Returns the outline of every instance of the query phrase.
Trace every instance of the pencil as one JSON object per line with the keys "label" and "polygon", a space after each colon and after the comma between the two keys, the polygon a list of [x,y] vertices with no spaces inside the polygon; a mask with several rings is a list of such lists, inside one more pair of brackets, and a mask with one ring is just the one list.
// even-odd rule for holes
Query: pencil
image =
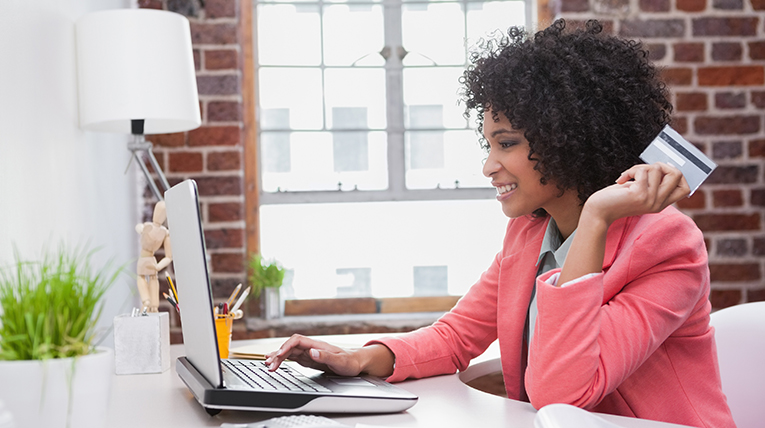
{"label": "pencil", "polygon": [[169,274],[169,273],[166,272],[166,276],[175,298],[176,302],[179,302],[177,291]]}
{"label": "pencil", "polygon": [[234,304],[234,300],[236,297],[242,286],[242,283],[239,283],[231,294],[229,298],[226,302],[230,308]]}

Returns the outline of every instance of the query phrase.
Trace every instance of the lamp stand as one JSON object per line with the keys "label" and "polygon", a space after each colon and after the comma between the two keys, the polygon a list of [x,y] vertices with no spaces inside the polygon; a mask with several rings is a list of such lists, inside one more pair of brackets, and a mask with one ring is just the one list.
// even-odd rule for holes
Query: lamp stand
{"label": "lamp stand", "polygon": [[152,151],[153,146],[151,142],[147,141],[143,133],[143,120],[132,120],[133,140],[128,143],[128,150],[130,150],[133,156],[130,160],[135,159],[143,172],[153,193],[159,201],[163,201],[164,197],[157,187],[145,164],[139,155],[139,152],[146,152],[152,167],[158,176],[164,190],[169,190],[170,186]]}

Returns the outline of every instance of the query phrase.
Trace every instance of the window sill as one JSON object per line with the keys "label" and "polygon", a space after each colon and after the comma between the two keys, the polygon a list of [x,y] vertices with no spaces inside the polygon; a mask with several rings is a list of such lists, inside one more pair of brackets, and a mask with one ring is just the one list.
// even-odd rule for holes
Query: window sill
{"label": "window sill", "polygon": [[[415,313],[354,314],[305,316],[286,316],[281,318],[268,320],[259,318],[248,318],[245,323],[248,332],[269,332],[268,336],[287,336],[293,333],[310,334],[343,334],[381,332],[398,332],[409,331],[432,324],[445,312],[419,312]],[[286,334],[277,334],[283,331],[290,331]]]}

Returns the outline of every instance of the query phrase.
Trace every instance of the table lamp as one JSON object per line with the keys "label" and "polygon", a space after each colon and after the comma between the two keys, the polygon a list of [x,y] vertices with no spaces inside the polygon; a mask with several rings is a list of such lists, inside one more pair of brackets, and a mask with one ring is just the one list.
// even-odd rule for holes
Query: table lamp
{"label": "table lamp", "polygon": [[152,144],[145,139],[144,134],[172,133],[186,131],[199,127],[201,122],[189,22],[184,16],[172,12],[148,9],[118,9],[89,13],[78,19],[75,25],[77,53],[80,128],[84,130],[133,134],[128,147],[141,168],[154,194],[160,202],[164,199],[138,153],[145,152],[165,191],[169,185],[152,152]]}

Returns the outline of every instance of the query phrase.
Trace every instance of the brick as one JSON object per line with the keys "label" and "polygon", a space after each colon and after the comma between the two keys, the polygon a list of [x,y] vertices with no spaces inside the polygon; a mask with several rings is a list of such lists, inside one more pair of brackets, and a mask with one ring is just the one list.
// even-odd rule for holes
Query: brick
{"label": "brick", "polygon": [[750,194],[750,205],[757,207],[765,207],[765,189],[759,188],[761,189],[751,189]]}
{"label": "brick", "polygon": [[243,194],[243,189],[241,177],[235,176],[214,176],[212,177],[200,177],[196,179],[200,196],[238,195]]}
{"label": "brick", "polygon": [[706,0],[676,0],[676,7],[678,11],[687,12],[698,12],[703,11],[706,7]]}
{"label": "brick", "polygon": [[227,49],[223,50],[204,50],[204,65],[206,70],[220,70],[231,69],[235,70],[238,69],[238,60],[239,52],[233,49]]}
{"label": "brick", "polygon": [[193,49],[193,58],[194,62],[195,70],[198,71],[201,69],[201,54],[199,50],[200,49]]}
{"label": "brick", "polygon": [[742,92],[736,93],[728,92],[724,92],[715,94],[715,107],[722,109],[743,109],[746,105],[746,93]]}
{"label": "brick", "polygon": [[201,6],[200,2],[195,1],[191,0],[166,0],[167,4],[167,10],[173,12],[178,13],[189,18],[198,18],[200,14],[201,10]]}
{"label": "brick", "polygon": [[760,216],[758,212],[751,214],[702,214],[694,215],[693,219],[701,230],[705,232],[718,231],[729,231],[756,230],[760,230]]}
{"label": "brick", "polygon": [[762,85],[765,81],[765,71],[762,66],[728,66],[726,67],[707,67],[699,68],[697,72],[699,86],[713,86]]}
{"label": "brick", "polygon": [[710,300],[711,304],[714,309],[720,309],[736,305],[741,302],[742,295],[741,290],[718,290],[714,289],[716,290],[711,290],[710,296]]}
{"label": "brick", "polygon": [[586,12],[590,10],[589,4],[589,0],[561,0],[560,4],[561,12]]}
{"label": "brick", "polygon": [[676,203],[678,208],[683,209],[701,209],[705,208],[706,204],[705,192],[698,189],[693,195],[688,198],[682,199]]}
{"label": "brick", "polygon": [[241,105],[239,102],[231,101],[212,101],[208,103],[207,110],[207,115],[208,121],[214,122],[219,121],[241,121]]}
{"label": "brick", "polygon": [[191,22],[191,31],[192,43],[195,45],[204,44],[225,45],[236,44],[238,41],[238,32],[237,25],[232,23],[217,23],[211,24],[207,23]]}
{"label": "brick", "polygon": [[681,19],[668,19],[662,20],[656,19],[654,20],[627,20],[623,21],[619,34],[624,37],[635,38],[658,38],[681,37],[685,34],[685,21]]}
{"label": "brick", "polygon": [[245,268],[244,257],[242,254],[238,253],[211,253],[212,271],[218,273],[239,273],[243,272]]}
{"label": "brick", "polygon": [[748,146],[748,153],[750,158],[760,158],[765,157],[765,139],[757,139],[749,141]]}
{"label": "brick", "polygon": [[670,4],[669,0],[640,0],[639,2],[640,10],[646,12],[667,12],[670,8]]}
{"label": "brick", "polygon": [[239,126],[204,126],[188,132],[188,144],[190,147],[201,146],[234,146],[240,144],[241,132]]}
{"label": "brick", "polygon": [[205,230],[205,241],[207,249],[236,248],[242,248],[244,245],[244,229],[229,229],[225,228],[223,229],[209,229]]}
{"label": "brick", "polygon": [[138,0],[137,4],[139,8],[146,9],[155,9],[160,10],[164,9],[163,5],[161,0]]}
{"label": "brick", "polygon": [[203,169],[203,157],[202,153],[196,152],[176,152],[172,153],[169,153],[169,172],[201,172]]}
{"label": "brick", "polygon": [[717,190],[712,192],[713,200],[713,206],[717,208],[718,207],[741,207],[743,204],[743,196],[741,190]]}
{"label": "brick", "polygon": [[227,75],[213,75],[197,76],[197,84],[199,95],[236,95],[240,94],[240,80],[238,75],[231,74]]}
{"label": "brick", "polygon": [[688,122],[687,117],[674,115],[671,119],[671,125],[676,131],[682,135],[688,133],[689,129],[688,128]]}
{"label": "brick", "polygon": [[228,151],[224,152],[210,152],[207,156],[207,168],[209,171],[242,170],[241,158],[240,153],[236,151]]}
{"label": "brick", "polygon": [[713,0],[713,8],[719,10],[743,10],[743,0]]}
{"label": "brick", "polygon": [[765,301],[765,288],[761,288],[759,289],[748,289],[747,292],[747,302],[758,302]]}
{"label": "brick", "polygon": [[691,85],[693,77],[693,70],[689,68],[679,67],[668,67],[661,70],[661,74],[662,80],[669,85],[680,86],[686,86]]}
{"label": "brick", "polygon": [[740,158],[743,153],[743,142],[739,141],[731,141],[729,142],[717,142],[713,143],[712,148],[712,154],[714,159],[733,159]]}
{"label": "brick", "polygon": [[740,61],[743,56],[743,48],[741,43],[735,42],[721,42],[712,44],[712,60],[717,61]]}
{"label": "brick", "polygon": [[714,263],[710,263],[710,274],[712,281],[724,281],[728,282],[751,281],[760,279],[760,267],[759,263],[722,264]]}
{"label": "brick", "polygon": [[694,121],[694,128],[699,135],[739,135],[756,133],[760,131],[761,116],[744,115],[739,116],[722,117],[718,116],[699,116]]}
{"label": "brick", "polygon": [[685,43],[677,43],[673,45],[674,55],[674,61],[679,62],[704,62],[704,43]]}
{"label": "brick", "polygon": [[677,92],[675,95],[675,106],[678,111],[705,111],[708,109],[707,94],[698,92],[688,93]]}
{"label": "brick", "polygon": [[661,43],[653,43],[645,45],[648,52],[648,56],[649,60],[654,61],[658,61],[664,59],[667,53],[667,48],[665,44]]}
{"label": "brick", "polygon": [[146,139],[151,142],[156,146],[169,147],[181,147],[185,145],[186,137],[185,133],[181,132],[179,133],[161,134],[157,134],[147,135]]}
{"label": "brick", "polygon": [[765,0],[751,0],[752,8],[755,10],[765,10]]}
{"label": "brick", "polygon": [[692,19],[692,33],[694,37],[713,36],[755,36],[757,33],[758,18],[752,17],[709,17],[705,18]]}
{"label": "brick", "polygon": [[238,0],[204,0],[205,10],[205,16],[207,19],[226,18],[232,18],[237,16],[237,8]]}
{"label": "brick", "polygon": [[244,207],[242,203],[234,202],[228,202],[226,203],[209,203],[208,210],[209,216],[208,221],[212,223],[219,222],[227,222],[243,220],[244,218]]}
{"label": "brick", "polygon": [[717,242],[717,255],[725,257],[739,257],[743,256],[747,254],[747,244],[745,239],[722,239]]}
{"label": "brick", "polygon": [[759,169],[758,165],[745,165],[727,166],[723,165],[716,168],[708,178],[706,182],[710,184],[731,184],[754,183],[756,182],[759,175]]}
{"label": "brick", "polygon": [[755,255],[759,255],[757,256],[765,255],[765,237],[756,237],[753,239],[752,254]]}
{"label": "brick", "polygon": [[[607,35],[614,35],[614,23],[612,20],[599,18],[598,20],[602,27],[602,34]],[[587,20],[567,19],[566,22],[566,28],[570,30],[579,29],[586,29]]]}
{"label": "brick", "polygon": [[760,109],[765,109],[765,91],[752,91],[751,94],[751,103],[756,107]]}
{"label": "brick", "polygon": [[749,57],[753,60],[765,60],[765,41],[756,41],[748,43],[749,53]]}
{"label": "brick", "polygon": [[240,278],[233,278],[229,277],[221,278],[216,278],[211,280],[211,286],[213,297],[221,300],[226,299],[229,297],[239,283],[244,283],[245,281],[244,275]]}

